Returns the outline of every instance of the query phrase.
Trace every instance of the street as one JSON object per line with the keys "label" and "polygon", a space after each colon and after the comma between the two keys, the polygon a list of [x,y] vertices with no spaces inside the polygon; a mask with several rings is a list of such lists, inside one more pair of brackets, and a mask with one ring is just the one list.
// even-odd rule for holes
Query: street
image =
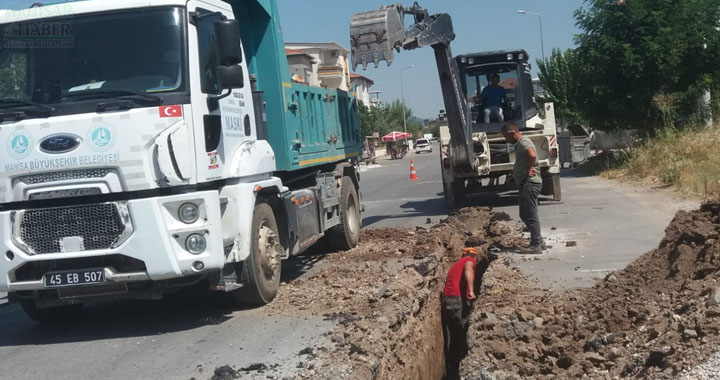
{"label": "street", "polygon": [[[275,374],[292,374],[300,360],[297,353],[309,345],[325,345],[323,334],[334,326],[320,317],[294,317],[291,309],[280,315],[271,315],[266,308],[234,311],[220,295],[186,294],[155,302],[124,301],[90,305],[77,320],[48,325],[35,324],[15,305],[0,305],[0,364],[4,378],[52,377],[56,379],[94,378],[99,375],[108,379],[141,378],[145,379],[210,378],[215,367],[227,364],[238,368],[255,363],[278,365]],[[650,191],[593,177],[582,177],[568,171],[563,178],[564,202],[543,201],[540,210],[544,234],[552,248],[538,258],[506,253],[517,265],[547,288],[561,288],[592,285],[593,279],[625,265],[644,252],[656,247],[676,209],[691,207],[693,202],[677,202],[661,191]],[[437,148],[435,143],[433,153],[419,155],[412,153],[400,160],[379,159],[378,166],[368,168],[361,173],[362,191],[366,208],[363,220],[364,228],[429,226],[448,216],[443,197]],[[289,260],[285,266],[285,280],[289,282],[307,275],[323,263],[324,254],[310,254]],[[517,220],[516,196],[511,193],[500,196],[473,196],[467,205],[484,205],[507,213]],[[414,161],[419,181],[409,181],[410,159]],[[578,246],[566,247],[568,241],[575,241]]]}

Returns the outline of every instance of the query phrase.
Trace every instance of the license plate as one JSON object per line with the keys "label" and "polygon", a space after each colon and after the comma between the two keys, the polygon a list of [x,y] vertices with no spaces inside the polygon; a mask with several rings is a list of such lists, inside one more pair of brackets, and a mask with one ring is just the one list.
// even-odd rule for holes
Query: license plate
{"label": "license plate", "polygon": [[102,283],[106,282],[105,277],[104,269],[90,269],[86,270],[81,270],[47,273],[44,277],[44,283],[46,288],[72,286],[94,284]]}

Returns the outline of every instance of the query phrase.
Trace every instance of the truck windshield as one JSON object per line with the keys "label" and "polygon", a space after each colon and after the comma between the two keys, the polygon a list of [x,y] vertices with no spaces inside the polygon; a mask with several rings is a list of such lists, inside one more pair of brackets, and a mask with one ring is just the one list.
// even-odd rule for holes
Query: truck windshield
{"label": "truck windshield", "polygon": [[116,13],[96,14],[4,24],[0,24],[0,100],[0,108],[16,108],[33,104],[55,104],[135,93],[148,94],[184,91],[183,70],[184,43],[183,14],[180,8],[159,8],[151,10],[125,11]]}
{"label": "truck windshield", "polygon": [[[482,65],[466,68],[465,85],[467,101],[471,108],[473,121],[477,123],[484,123],[488,121],[485,114],[489,113],[489,123],[522,119],[519,82],[517,68],[517,64],[500,64],[498,65]],[[493,76],[497,76],[497,86],[492,85]],[[501,114],[498,110],[502,111],[502,120],[500,120]]]}

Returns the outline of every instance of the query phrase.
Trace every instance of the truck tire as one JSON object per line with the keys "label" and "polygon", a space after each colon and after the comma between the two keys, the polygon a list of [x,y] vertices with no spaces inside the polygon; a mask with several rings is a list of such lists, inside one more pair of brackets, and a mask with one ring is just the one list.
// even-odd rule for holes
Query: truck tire
{"label": "truck tire", "polygon": [[340,217],[340,223],[327,231],[326,236],[326,241],[330,249],[335,250],[348,250],[355,247],[358,244],[362,222],[361,221],[360,206],[356,189],[353,181],[348,176],[343,176],[341,184],[341,193],[339,217]]}
{"label": "truck tire", "polygon": [[78,304],[58,306],[49,308],[38,308],[34,299],[24,299],[20,301],[21,309],[34,321],[44,323],[63,320],[66,320],[78,315],[84,306],[83,304]]}
{"label": "truck tire", "polygon": [[276,220],[271,206],[264,202],[256,204],[253,214],[251,230],[251,251],[247,259],[237,267],[243,283],[243,287],[231,293],[236,303],[243,305],[252,305],[256,306],[268,304],[275,298],[279,287],[281,272],[281,258],[283,248],[281,244]]}

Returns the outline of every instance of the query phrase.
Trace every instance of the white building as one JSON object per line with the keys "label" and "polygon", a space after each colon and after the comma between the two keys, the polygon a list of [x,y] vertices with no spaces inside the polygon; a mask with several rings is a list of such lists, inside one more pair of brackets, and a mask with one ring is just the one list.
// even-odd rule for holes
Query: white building
{"label": "white building", "polygon": [[306,83],[312,86],[320,86],[330,88],[335,88],[347,91],[350,91],[350,77],[348,60],[347,56],[349,51],[333,41],[328,43],[285,43],[286,50],[297,51],[301,51],[314,59],[310,64],[310,73],[306,74],[308,78],[304,78]]}
{"label": "white building", "polygon": [[291,76],[295,82],[295,78],[299,78],[301,83],[312,85],[319,86],[319,82],[317,77],[317,73],[313,72],[312,67],[318,62],[311,55],[301,50],[289,49],[285,49]]}
{"label": "white building", "polygon": [[369,89],[375,83],[372,80],[360,74],[354,73],[350,73],[351,84],[355,86],[357,97],[364,105],[370,108],[379,107],[380,101],[377,99],[371,97]]}

